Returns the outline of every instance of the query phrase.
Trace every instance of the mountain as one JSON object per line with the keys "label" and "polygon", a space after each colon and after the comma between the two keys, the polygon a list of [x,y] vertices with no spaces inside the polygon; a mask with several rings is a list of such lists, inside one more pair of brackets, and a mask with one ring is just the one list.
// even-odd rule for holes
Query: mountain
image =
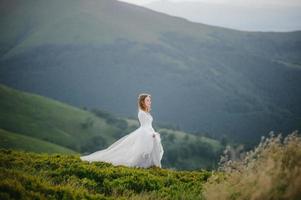
{"label": "mountain", "polygon": [[[44,96],[78,107],[96,108],[100,107],[119,116],[135,116],[138,93],[147,91],[152,94],[153,115],[156,122],[170,123],[184,131],[199,135],[207,135],[218,138],[225,138],[239,143],[254,144],[259,141],[261,136],[273,131],[287,133],[300,128],[301,114],[301,31],[279,33],[275,32],[247,32],[217,27],[199,23],[194,23],[179,17],[174,17],[145,8],[113,0],[89,1],[75,0],[53,1],[39,0],[41,1],[0,0],[0,25],[1,29],[0,44],[0,82],[12,87]],[[91,135],[96,134],[96,130]]]}
{"label": "mountain", "polygon": [[[87,154],[107,147],[118,139],[139,127],[138,116],[134,119],[130,118],[121,118],[103,110],[95,108],[91,110],[80,109],[64,103],[35,94],[17,90],[0,84],[0,148],[22,150],[32,152],[37,152],[71,154]],[[180,169],[215,168],[224,146],[218,141],[210,138],[192,135],[182,131],[171,129],[166,126],[160,125],[159,128],[156,124],[155,130],[160,133],[164,152],[162,162],[162,166],[168,168]]]}

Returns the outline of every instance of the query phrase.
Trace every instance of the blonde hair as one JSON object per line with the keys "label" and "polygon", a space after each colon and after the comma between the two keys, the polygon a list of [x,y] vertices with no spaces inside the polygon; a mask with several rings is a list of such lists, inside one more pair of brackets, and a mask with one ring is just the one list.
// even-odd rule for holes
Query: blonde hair
{"label": "blonde hair", "polygon": [[138,108],[139,108],[144,111],[148,111],[146,109],[146,107],[144,103],[145,98],[149,96],[150,98],[151,96],[151,95],[147,93],[140,93],[138,96]]}

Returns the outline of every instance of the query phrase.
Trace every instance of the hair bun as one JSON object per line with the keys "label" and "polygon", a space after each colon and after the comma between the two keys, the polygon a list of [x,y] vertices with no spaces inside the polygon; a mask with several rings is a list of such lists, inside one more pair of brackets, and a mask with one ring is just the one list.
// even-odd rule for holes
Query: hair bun
{"label": "hair bun", "polygon": [[138,95],[138,99],[142,98],[140,97],[143,96],[152,96],[150,94],[146,93],[141,93]]}

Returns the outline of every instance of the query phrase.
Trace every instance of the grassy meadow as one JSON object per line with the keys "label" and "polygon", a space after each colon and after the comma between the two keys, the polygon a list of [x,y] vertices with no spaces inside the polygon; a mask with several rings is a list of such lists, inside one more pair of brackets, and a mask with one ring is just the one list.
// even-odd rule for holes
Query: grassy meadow
{"label": "grassy meadow", "polygon": [[294,132],[284,138],[272,135],[264,140],[253,150],[249,151],[243,159],[234,161],[227,159],[227,151],[221,159],[217,170],[174,170],[155,167],[145,168],[118,166],[103,162],[93,162],[81,161],[78,155],[37,153],[5,149],[0,149],[0,199],[149,199],[209,199],[223,199],[227,200],[252,199],[283,199],[298,200],[301,196],[301,136]]}

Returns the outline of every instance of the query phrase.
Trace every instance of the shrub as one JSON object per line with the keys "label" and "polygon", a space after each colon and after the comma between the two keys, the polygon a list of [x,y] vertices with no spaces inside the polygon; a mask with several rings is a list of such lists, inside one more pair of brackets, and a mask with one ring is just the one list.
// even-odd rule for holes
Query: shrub
{"label": "shrub", "polygon": [[214,175],[210,177],[208,182],[204,185],[204,197],[207,199],[250,199],[291,199],[301,199],[301,137],[296,130],[284,138],[279,133],[276,137],[271,131],[269,138],[262,137],[260,144],[253,150],[247,152],[243,158],[235,161],[227,159],[227,156],[222,156],[218,172],[223,172],[225,176]]}
{"label": "shrub", "polygon": [[120,166],[113,166],[112,164],[104,162],[93,162],[81,161],[78,155],[48,154],[26,152],[14,150],[0,149],[0,199],[100,199],[185,199],[201,199],[199,188],[202,188],[202,184],[211,176],[211,172],[205,170],[201,171],[178,171],[155,167],[143,168]]}

